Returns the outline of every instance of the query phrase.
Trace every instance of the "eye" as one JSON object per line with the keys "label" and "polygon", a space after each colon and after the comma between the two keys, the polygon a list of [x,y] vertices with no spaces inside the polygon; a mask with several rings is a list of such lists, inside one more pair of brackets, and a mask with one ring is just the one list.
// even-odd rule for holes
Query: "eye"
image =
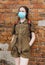
{"label": "eye", "polygon": [[24,12],[26,11],[21,11]]}
{"label": "eye", "polygon": [[26,12],[24,11],[18,11],[21,12]]}

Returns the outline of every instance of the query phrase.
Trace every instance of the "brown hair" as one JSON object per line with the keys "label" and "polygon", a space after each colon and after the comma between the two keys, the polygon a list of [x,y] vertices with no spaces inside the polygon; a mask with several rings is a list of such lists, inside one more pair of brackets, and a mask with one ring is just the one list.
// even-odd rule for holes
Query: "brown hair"
{"label": "brown hair", "polygon": [[[26,6],[20,6],[20,7],[18,10],[17,16],[21,7],[23,7],[25,9],[26,13],[26,19],[29,20],[29,8]],[[20,19],[19,16],[16,22],[16,25],[19,21]]]}

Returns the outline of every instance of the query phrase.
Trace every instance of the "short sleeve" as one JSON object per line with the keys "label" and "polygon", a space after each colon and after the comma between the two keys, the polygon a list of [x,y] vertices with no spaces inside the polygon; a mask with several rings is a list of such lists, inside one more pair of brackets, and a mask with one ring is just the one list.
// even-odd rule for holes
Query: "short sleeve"
{"label": "short sleeve", "polygon": [[15,34],[15,24],[13,24],[12,31],[12,35]]}
{"label": "short sleeve", "polygon": [[31,28],[31,32],[35,32],[34,24],[31,22],[30,24]]}

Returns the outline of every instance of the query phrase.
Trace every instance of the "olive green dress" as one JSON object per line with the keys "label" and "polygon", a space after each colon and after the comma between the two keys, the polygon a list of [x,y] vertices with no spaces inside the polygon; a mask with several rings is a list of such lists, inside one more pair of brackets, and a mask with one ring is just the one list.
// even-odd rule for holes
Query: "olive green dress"
{"label": "olive green dress", "polygon": [[[11,53],[13,57],[20,57],[21,56],[25,58],[29,58],[30,55],[30,45],[29,45],[29,42],[30,42],[30,31],[29,31],[29,25],[28,25],[27,19],[22,23],[20,21],[16,25],[14,29],[14,26],[13,26],[13,29],[12,29],[13,31],[12,31],[12,36],[13,34],[17,36],[17,38],[15,38],[16,40],[15,44],[13,46],[11,51]],[[34,32],[34,28],[33,25],[31,26],[31,32]],[[31,23],[32,24],[32,23]],[[13,44],[13,43],[12,43]]]}

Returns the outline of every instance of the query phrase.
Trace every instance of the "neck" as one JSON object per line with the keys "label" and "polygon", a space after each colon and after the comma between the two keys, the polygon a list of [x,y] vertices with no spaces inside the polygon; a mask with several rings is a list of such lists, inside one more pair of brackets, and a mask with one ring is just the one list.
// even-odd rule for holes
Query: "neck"
{"label": "neck", "polygon": [[23,22],[27,19],[25,18],[21,19],[20,18],[20,22]]}

